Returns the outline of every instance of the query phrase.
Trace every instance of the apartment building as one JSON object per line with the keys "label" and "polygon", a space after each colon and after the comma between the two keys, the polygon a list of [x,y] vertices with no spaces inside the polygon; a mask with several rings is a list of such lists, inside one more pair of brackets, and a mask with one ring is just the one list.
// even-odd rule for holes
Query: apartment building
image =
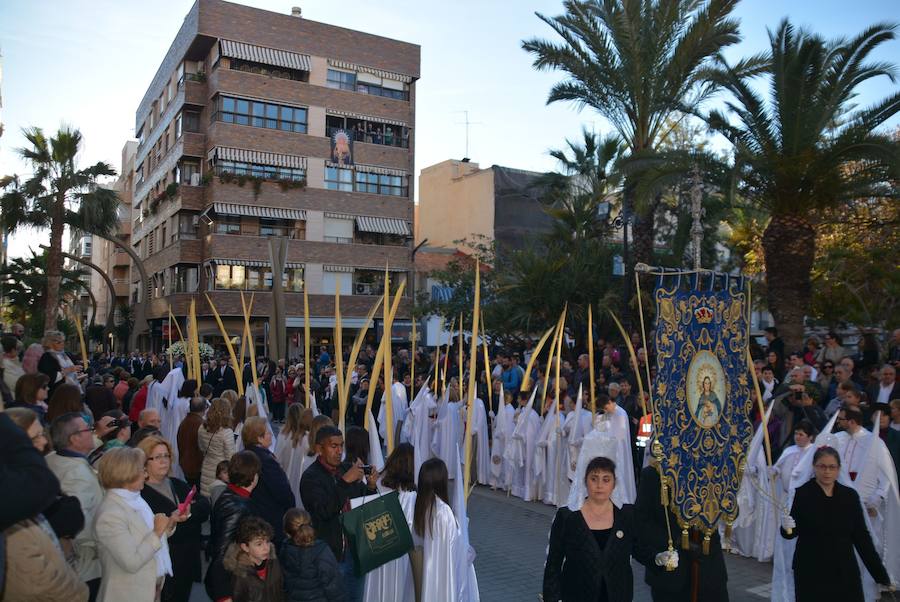
{"label": "apartment building", "polygon": [[[332,337],[334,294],[339,287],[344,327],[356,329],[382,291],[382,276],[387,265],[395,286],[411,271],[415,113],[415,83],[419,76],[420,48],[416,45],[304,19],[297,8],[290,14],[281,14],[217,0],[198,0],[192,7],[136,111],[137,138],[132,211],[132,243],[151,278],[147,290],[141,290],[133,270],[132,303],[147,301],[150,330],[141,346],[160,349],[169,306],[176,317],[186,316],[191,299],[197,299],[200,338],[214,344],[222,340],[203,292],[212,299],[228,329],[238,334],[242,329],[240,291],[254,295],[252,328],[257,346],[262,345],[273,306],[269,242],[273,236],[287,239],[287,257],[283,280],[290,350],[294,355],[304,323],[302,290],[307,287],[315,342]],[[400,318],[409,317],[409,308],[401,305]]]}
{"label": "apartment building", "polygon": [[[91,247],[91,261],[101,269],[112,282],[112,295],[106,279],[94,270],[91,270],[91,286],[97,305],[96,324],[107,325],[111,308],[113,311],[113,327],[122,321],[121,308],[129,306],[132,292],[131,277],[131,257],[123,250],[109,240],[93,235]],[[134,163],[138,142],[129,140],[122,149],[119,175],[116,181],[111,187],[117,192],[120,202],[118,210],[118,222],[113,235],[129,245],[132,225],[132,204],[134,177]],[[108,341],[104,341],[105,346],[110,344],[124,348],[128,341]]]}

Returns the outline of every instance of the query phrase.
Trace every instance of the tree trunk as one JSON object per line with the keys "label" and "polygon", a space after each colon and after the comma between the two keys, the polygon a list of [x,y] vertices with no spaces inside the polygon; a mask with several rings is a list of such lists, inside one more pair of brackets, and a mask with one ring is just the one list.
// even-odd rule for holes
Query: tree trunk
{"label": "tree trunk", "polygon": [[54,205],[50,231],[50,241],[47,262],[47,292],[45,300],[45,313],[44,330],[57,330],[59,299],[59,289],[61,281],[62,261],[62,239],[64,226],[65,197],[64,192],[58,192]]}
{"label": "tree trunk", "polygon": [[773,215],[762,236],[768,291],[768,305],[785,346],[786,353],[803,349],[804,333],[804,318],[810,305],[811,293],[810,273],[814,262],[816,247],[816,234],[812,225],[801,216],[783,215]]}

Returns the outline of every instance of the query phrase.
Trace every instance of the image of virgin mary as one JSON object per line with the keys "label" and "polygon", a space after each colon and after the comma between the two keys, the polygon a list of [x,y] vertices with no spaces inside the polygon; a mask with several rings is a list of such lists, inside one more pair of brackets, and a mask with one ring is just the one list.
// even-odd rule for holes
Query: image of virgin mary
{"label": "image of virgin mary", "polygon": [[701,426],[708,427],[715,425],[721,413],[722,407],[721,402],[712,388],[712,382],[709,376],[705,376],[702,382],[702,390],[698,400],[697,409],[697,418]]}

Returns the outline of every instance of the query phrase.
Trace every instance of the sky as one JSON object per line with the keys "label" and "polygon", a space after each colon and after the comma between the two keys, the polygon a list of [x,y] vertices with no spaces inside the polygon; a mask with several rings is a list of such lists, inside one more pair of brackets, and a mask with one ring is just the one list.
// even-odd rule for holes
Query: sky
{"label": "sky", "polygon": [[[547,152],[579,137],[582,126],[606,134],[609,125],[593,112],[565,104],[545,105],[549,88],[561,78],[558,73],[534,71],[531,57],[521,49],[521,40],[536,36],[553,39],[554,33],[533,14],[559,15],[562,10],[561,0],[378,0],[245,0],[241,3],[289,15],[292,6],[300,6],[306,18],[421,45],[421,78],[417,84],[415,169],[466,156],[465,110],[470,122],[468,156],[483,167],[498,165],[543,172],[557,167]],[[119,169],[123,144],[133,137],[136,108],[194,0],[156,0],[149,2],[110,0],[0,0],[0,53],[2,57],[2,122],[6,131],[0,140],[0,175],[30,173],[14,151],[25,144],[20,129],[34,125],[54,133],[62,123],[79,127],[85,139],[79,163],[84,166],[103,160]],[[852,36],[873,23],[900,19],[897,0],[742,0],[735,12],[741,23],[742,42],[726,51],[730,61],[765,50],[768,44],[767,28],[775,28],[784,16],[827,37]],[[46,232],[20,232],[10,242],[10,257],[20,256],[49,237]],[[885,77],[860,88],[860,104],[869,104],[896,89]],[[880,47],[872,58],[900,63],[900,40]]]}

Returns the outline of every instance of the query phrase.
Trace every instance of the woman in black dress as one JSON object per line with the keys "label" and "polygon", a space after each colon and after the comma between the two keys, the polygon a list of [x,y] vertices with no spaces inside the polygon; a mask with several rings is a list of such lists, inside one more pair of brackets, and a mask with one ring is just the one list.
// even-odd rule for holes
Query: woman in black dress
{"label": "woman in black dress", "polygon": [[858,492],[837,482],[841,465],[839,453],[831,447],[822,447],[815,452],[813,460],[815,478],[797,488],[790,514],[782,518],[781,536],[787,539],[798,538],[793,563],[796,602],[820,602],[824,600],[840,600],[844,602],[863,602],[864,597],[860,573],[854,550],[858,553],[867,570],[879,584],[890,586],[890,578],[874,546],[866,525]]}
{"label": "woman in black dress", "polygon": [[644,564],[649,560],[637,544],[632,504],[625,504],[619,509],[612,503],[610,496],[615,486],[615,463],[606,457],[596,457],[587,465],[584,478],[588,496],[580,510],[574,512],[565,507],[558,510],[551,529],[549,549],[544,571],[543,598],[544,602],[585,602],[630,601],[633,597],[633,578],[630,560],[631,555]]}
{"label": "woman in black dress", "polygon": [[[201,525],[210,516],[210,503],[197,492],[191,504],[188,519],[177,526],[175,531],[168,539],[173,575],[166,578],[161,594],[161,602],[189,602],[193,582],[199,582],[201,578]],[[152,435],[143,439],[137,446],[145,453],[147,477],[141,495],[155,514],[163,513],[168,516],[177,510],[179,504],[184,502],[191,488],[184,480],[169,476],[172,458],[171,444],[161,437]]]}

